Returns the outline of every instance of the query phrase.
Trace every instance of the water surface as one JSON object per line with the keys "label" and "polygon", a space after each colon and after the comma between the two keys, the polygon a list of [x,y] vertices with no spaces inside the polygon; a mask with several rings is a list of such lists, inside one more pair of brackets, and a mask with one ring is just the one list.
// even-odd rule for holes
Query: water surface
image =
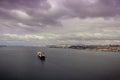
{"label": "water surface", "polygon": [[[31,47],[1,47],[0,50],[0,80],[120,80],[120,53],[106,52],[86,51],[82,50],[68,49],[49,48]],[[46,54],[46,60],[42,62],[36,54],[37,50],[38,51],[41,50],[45,52]]]}

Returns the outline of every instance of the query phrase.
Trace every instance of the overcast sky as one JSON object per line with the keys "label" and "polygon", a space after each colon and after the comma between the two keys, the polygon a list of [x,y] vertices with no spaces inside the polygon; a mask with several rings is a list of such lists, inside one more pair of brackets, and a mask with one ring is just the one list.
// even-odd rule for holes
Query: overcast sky
{"label": "overcast sky", "polygon": [[0,0],[0,44],[3,45],[5,44],[10,45],[24,45],[39,46],[57,44],[120,44],[120,0]]}

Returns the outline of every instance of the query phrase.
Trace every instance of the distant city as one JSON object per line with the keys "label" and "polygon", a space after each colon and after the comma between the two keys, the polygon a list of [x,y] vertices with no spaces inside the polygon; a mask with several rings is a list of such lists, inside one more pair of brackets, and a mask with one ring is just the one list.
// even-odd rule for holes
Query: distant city
{"label": "distant city", "polygon": [[120,52],[120,45],[51,45],[48,47],[53,48],[69,48],[73,49],[86,50],[94,50],[99,51],[112,52]]}

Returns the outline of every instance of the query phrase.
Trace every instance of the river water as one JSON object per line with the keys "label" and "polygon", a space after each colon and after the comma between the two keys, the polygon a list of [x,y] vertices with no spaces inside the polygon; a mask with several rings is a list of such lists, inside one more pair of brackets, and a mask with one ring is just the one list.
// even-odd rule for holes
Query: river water
{"label": "river water", "polygon": [[[0,80],[120,80],[120,53],[107,52],[93,51],[83,50],[69,49],[51,48],[32,47],[0,47]],[[38,50],[39,52],[40,50],[44,51],[46,55],[46,59],[42,61],[40,59],[36,54]]]}

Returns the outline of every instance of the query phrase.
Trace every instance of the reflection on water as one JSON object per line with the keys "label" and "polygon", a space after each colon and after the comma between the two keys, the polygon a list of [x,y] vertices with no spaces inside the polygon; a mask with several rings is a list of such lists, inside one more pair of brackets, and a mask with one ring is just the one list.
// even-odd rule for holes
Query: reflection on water
{"label": "reflection on water", "polygon": [[[33,47],[6,47],[4,48],[0,48],[0,80],[120,80],[120,54],[118,53],[100,52],[76,50],[70,49],[56,49]],[[41,50],[45,52],[46,56],[47,57],[43,60],[42,60],[34,53],[40,50]],[[117,54],[116,56],[114,55]]]}
{"label": "reflection on water", "polygon": [[46,60],[46,58],[40,58],[38,55],[38,59],[42,62],[40,63],[44,64]]}

